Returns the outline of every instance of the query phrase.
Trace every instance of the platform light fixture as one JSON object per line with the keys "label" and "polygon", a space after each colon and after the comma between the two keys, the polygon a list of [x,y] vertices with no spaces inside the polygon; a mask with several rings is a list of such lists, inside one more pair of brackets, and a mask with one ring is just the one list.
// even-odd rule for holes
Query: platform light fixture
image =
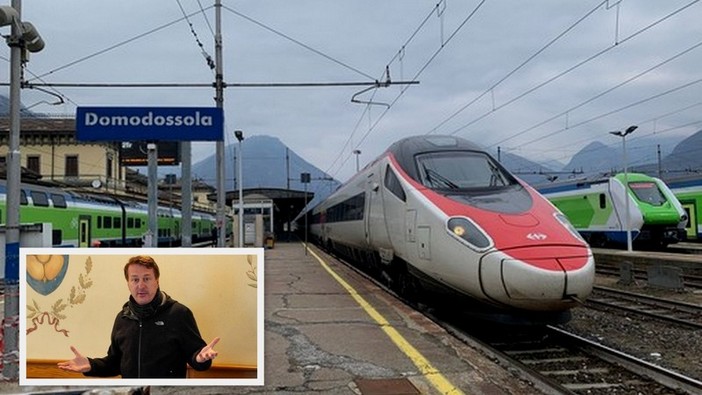
{"label": "platform light fixture", "polygon": [[627,159],[626,140],[626,136],[634,132],[638,127],[636,124],[628,127],[625,131],[611,131],[610,134],[621,137],[622,138],[623,150],[624,177],[625,191],[625,221],[627,240],[627,251],[630,252],[633,250],[632,245],[632,240],[630,220],[629,203],[630,198],[628,190],[629,187],[628,182],[628,168]]}
{"label": "platform light fixture", "polygon": [[358,172],[360,168],[359,167],[359,155],[361,154],[361,150],[357,149],[353,150],[353,153],[356,157],[356,172]]}

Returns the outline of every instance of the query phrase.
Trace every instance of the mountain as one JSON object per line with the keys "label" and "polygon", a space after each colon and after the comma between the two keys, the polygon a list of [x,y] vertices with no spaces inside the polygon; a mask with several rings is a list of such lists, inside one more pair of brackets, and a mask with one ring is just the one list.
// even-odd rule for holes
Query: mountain
{"label": "mountain", "polygon": [[[243,188],[276,188],[289,189],[301,191],[305,190],[305,184],[300,182],[300,175],[305,172],[310,173],[311,181],[307,186],[307,191],[315,193],[315,201],[327,196],[339,186],[340,182],[336,180],[302,158],[293,151],[288,149],[278,138],[260,135],[248,137],[241,142],[242,152]],[[225,190],[231,191],[239,187],[235,182],[238,174],[236,166],[239,142],[225,146],[224,162],[225,166]],[[198,178],[211,185],[216,186],[216,156],[214,154],[192,165],[192,179]]]}

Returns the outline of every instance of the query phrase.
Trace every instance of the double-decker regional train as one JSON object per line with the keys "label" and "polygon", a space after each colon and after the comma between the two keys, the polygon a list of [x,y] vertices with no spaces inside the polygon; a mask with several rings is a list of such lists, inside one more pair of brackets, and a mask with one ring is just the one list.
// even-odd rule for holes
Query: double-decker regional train
{"label": "double-decker regional train", "polygon": [[[148,229],[148,205],[141,202],[110,196],[94,194],[69,192],[56,187],[51,187],[22,183],[20,187],[20,219],[22,223],[52,223],[52,247],[137,247],[143,244],[143,238]],[[182,220],[180,210],[170,207],[159,205],[157,209],[158,237],[158,246],[179,246]],[[192,243],[198,243],[213,240],[216,221],[214,215],[208,212],[193,210],[192,219]],[[0,180],[0,224],[5,224],[7,219],[6,206],[6,180]]]}
{"label": "double-decker regional train", "polygon": [[516,178],[483,150],[468,141],[450,136],[417,136],[399,140],[324,201],[312,209],[309,220],[312,237],[324,247],[362,263],[400,293],[414,297],[426,295],[451,295],[451,306],[499,320],[555,322],[570,319],[569,310],[590,295],[594,279],[594,260],[588,245],[571,226],[565,216],[535,190]]}

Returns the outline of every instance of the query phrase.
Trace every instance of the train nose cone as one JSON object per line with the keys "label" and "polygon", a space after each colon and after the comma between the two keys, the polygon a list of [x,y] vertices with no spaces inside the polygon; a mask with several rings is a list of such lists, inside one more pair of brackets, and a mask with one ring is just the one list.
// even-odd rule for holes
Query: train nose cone
{"label": "train nose cone", "polygon": [[552,250],[546,248],[543,254],[536,254],[533,248],[529,252],[529,260],[519,259],[512,255],[501,252],[489,253],[480,262],[480,279],[485,295],[499,303],[513,307],[533,310],[552,311],[567,309],[575,306],[577,302],[585,299],[591,292],[594,279],[594,262],[592,256],[584,248],[576,255],[565,253],[554,255]]}

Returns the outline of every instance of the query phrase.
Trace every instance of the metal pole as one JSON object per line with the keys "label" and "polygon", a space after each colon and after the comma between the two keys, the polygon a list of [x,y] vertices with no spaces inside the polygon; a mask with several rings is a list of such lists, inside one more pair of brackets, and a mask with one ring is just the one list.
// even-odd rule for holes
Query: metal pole
{"label": "metal pole", "polygon": [[625,216],[626,222],[627,244],[627,251],[630,252],[632,251],[632,239],[630,222],[629,203],[630,198],[628,190],[629,189],[628,180],[628,166],[627,161],[626,138],[626,133],[623,137],[623,148],[624,170],[625,196]]}
{"label": "metal pole", "polygon": [[158,192],[158,179],[157,172],[158,166],[157,161],[158,155],[156,143],[147,143],[148,175],[148,231],[146,243],[145,243],[147,247],[158,247],[158,221],[157,214]]}
{"label": "metal pole", "polygon": [[181,247],[192,247],[192,187],[191,164],[191,142],[181,142],[182,177],[181,175],[181,211],[182,215],[181,234]]}
{"label": "metal pole", "polygon": [[[224,143],[224,134],[221,139],[216,142],[217,201],[216,219],[218,228],[217,247],[224,247],[226,235],[226,219],[224,214],[225,198],[225,188]],[[223,81],[223,67],[222,46],[221,23],[221,0],[215,0],[215,6],[216,20],[215,49],[216,95],[215,100],[218,108],[223,108],[223,90],[224,86]]]}
{"label": "metal pole", "polygon": [[[20,113],[21,63],[22,49],[17,42],[10,45],[10,125],[7,164],[6,230],[5,263],[5,285],[3,330],[4,340],[3,367],[2,375],[7,379],[18,378],[18,362],[19,286],[19,257],[20,235],[19,229],[20,219],[20,183],[21,179],[20,130]],[[11,30],[12,39],[18,39],[21,33],[18,19],[17,23],[12,23]],[[11,5],[21,16],[21,0],[12,0]]]}
{"label": "metal pole", "polygon": [[238,174],[237,178],[238,188],[238,197],[239,201],[238,208],[238,222],[239,244],[239,248],[244,247],[244,214],[243,191],[242,166],[242,158],[243,154],[242,147],[242,140],[239,140],[238,149],[238,156],[237,160]]}

